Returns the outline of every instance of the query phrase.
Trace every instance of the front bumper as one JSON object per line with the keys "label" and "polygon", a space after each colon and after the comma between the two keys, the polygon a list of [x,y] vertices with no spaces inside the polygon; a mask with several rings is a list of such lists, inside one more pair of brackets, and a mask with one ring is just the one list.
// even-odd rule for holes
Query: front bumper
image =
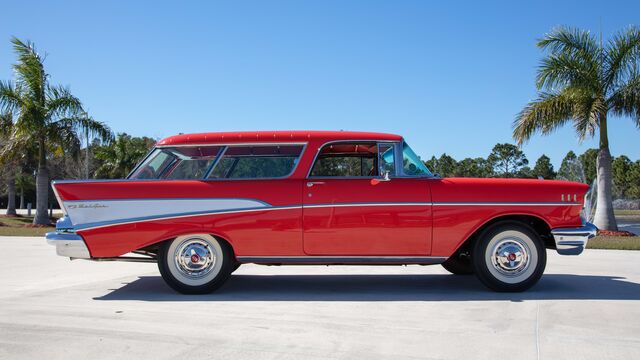
{"label": "front bumper", "polygon": [[59,219],[56,225],[57,231],[46,233],[45,237],[48,244],[56,246],[57,255],[77,259],[91,259],[90,253],[83,238],[79,235],[74,233],[71,222],[69,218],[65,216],[64,218]]}
{"label": "front bumper", "polygon": [[588,240],[596,236],[597,232],[596,226],[587,222],[582,227],[568,228],[560,228],[551,230],[551,232],[555,241],[557,252],[562,255],[577,255],[582,253],[587,244]]}

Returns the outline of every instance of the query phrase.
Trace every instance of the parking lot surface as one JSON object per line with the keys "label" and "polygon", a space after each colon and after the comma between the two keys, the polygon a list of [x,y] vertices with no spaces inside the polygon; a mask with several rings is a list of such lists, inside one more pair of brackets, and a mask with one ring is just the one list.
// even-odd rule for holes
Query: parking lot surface
{"label": "parking lot surface", "polygon": [[200,297],[176,294],[163,283],[154,264],[72,261],[55,255],[55,250],[41,238],[0,237],[0,358],[76,359],[137,358],[162,359],[180,358],[199,359],[495,359],[503,358],[532,359],[640,359],[640,251],[588,250],[578,257],[560,256],[549,250],[546,274],[535,287],[524,293],[511,294],[495,293],[486,289],[472,276],[451,276],[439,266],[302,266],[274,267],[243,265],[218,292]]}

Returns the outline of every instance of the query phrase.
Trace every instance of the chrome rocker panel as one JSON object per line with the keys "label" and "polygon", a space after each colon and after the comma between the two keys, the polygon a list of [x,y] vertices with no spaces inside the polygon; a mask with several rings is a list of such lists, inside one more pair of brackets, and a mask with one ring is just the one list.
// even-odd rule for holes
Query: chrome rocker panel
{"label": "chrome rocker panel", "polygon": [[587,244],[588,240],[596,236],[597,232],[597,226],[587,222],[584,226],[573,228],[561,228],[550,230],[554,238],[557,252],[562,255],[578,255],[582,253]]}

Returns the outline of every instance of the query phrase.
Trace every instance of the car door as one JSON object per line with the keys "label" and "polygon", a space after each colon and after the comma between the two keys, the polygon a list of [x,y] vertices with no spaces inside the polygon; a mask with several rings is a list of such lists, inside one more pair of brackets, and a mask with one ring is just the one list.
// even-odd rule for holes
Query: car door
{"label": "car door", "polygon": [[[399,143],[351,142],[324,145],[319,152],[312,168],[303,186],[303,240],[305,254],[314,255],[373,256],[429,255],[431,246],[431,197],[427,179],[397,176],[396,164],[401,152]],[[384,179],[382,171],[388,171],[388,179]]]}

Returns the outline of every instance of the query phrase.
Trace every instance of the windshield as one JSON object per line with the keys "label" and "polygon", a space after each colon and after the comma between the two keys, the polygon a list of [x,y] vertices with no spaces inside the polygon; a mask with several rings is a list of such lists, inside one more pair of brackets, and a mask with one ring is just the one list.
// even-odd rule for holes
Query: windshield
{"label": "windshield", "polygon": [[420,159],[408,145],[406,142],[403,142],[403,171],[404,175],[415,176],[432,176],[431,172],[428,169]]}

